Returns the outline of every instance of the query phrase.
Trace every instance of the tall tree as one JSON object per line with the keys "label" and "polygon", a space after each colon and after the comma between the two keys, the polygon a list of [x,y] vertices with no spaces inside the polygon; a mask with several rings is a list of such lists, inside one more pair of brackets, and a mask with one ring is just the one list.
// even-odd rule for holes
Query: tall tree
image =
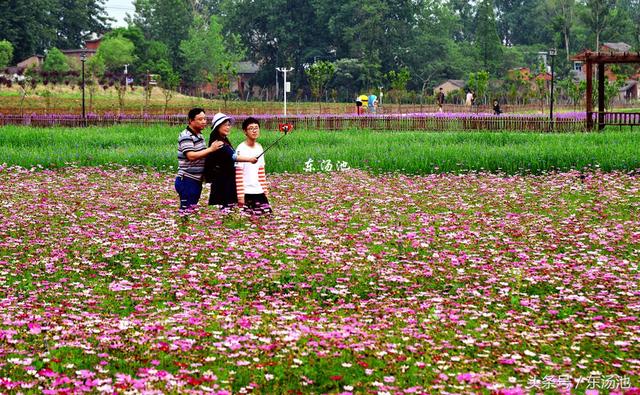
{"label": "tall tree", "polygon": [[216,16],[211,16],[208,21],[201,18],[197,18],[196,23],[190,28],[188,40],[181,42],[180,49],[184,58],[183,69],[185,72],[184,76],[186,80],[196,86],[202,85],[206,82],[213,82],[217,73],[226,62],[232,64],[240,60],[242,54],[232,52],[227,50],[222,32],[222,27]]}
{"label": "tall tree", "polygon": [[418,17],[418,24],[414,32],[405,39],[404,44],[407,49],[406,53],[400,57],[401,63],[410,69],[412,79],[409,86],[420,91],[423,96],[427,95],[428,89],[446,79],[455,79],[469,71],[470,64],[474,61],[467,51],[464,55],[461,50],[465,43],[456,42],[455,37],[459,29],[458,19],[453,10],[438,0],[428,0],[423,2],[421,11]]}
{"label": "tall tree", "polygon": [[618,0],[615,8],[611,13],[609,22],[603,31],[603,36],[612,41],[621,41],[629,44],[639,50],[638,42],[640,31],[640,0]]}
{"label": "tall tree", "polygon": [[384,73],[399,66],[398,59],[402,58],[410,49],[408,44],[415,35],[418,24],[418,16],[422,10],[421,7],[422,1],[400,0],[371,0],[364,2],[360,0],[347,0],[340,2],[324,2],[324,7],[318,7],[318,13],[322,19],[326,21],[332,41],[337,50],[337,56],[360,59],[379,64]]}
{"label": "tall tree", "polygon": [[119,102],[119,109],[121,113],[124,111],[124,101],[128,84],[127,80],[128,75],[120,73],[124,66],[130,64],[135,60],[134,53],[134,44],[129,40],[119,36],[115,36],[102,41],[95,56],[100,58],[104,63],[106,69],[113,72],[112,77],[114,78]]}
{"label": "tall tree", "polygon": [[583,13],[582,17],[585,24],[591,30],[595,36],[595,50],[599,50],[601,43],[601,35],[608,25],[612,16],[618,0],[584,0],[587,11]]}
{"label": "tall tree", "polygon": [[100,57],[104,63],[105,68],[110,71],[119,73],[125,64],[131,64],[134,60],[134,45],[129,39],[117,36],[103,40],[97,51],[96,56]]}
{"label": "tall tree", "polygon": [[122,37],[131,41],[134,45],[134,50],[133,54],[135,58],[130,68],[132,74],[144,75],[148,71],[153,73],[157,73],[156,66],[162,59],[170,63],[171,59],[168,47],[163,43],[159,41],[146,39],[143,32],[138,26],[131,25],[126,28],[118,28],[111,31],[105,35],[103,39],[107,39],[113,37]]}
{"label": "tall tree", "polygon": [[7,67],[10,63],[13,57],[13,46],[10,41],[4,40],[0,40],[0,69]]}
{"label": "tall tree", "polygon": [[448,5],[457,18],[457,23],[458,27],[454,37],[458,41],[469,41],[472,39],[474,32],[474,16],[476,12],[475,6],[467,0],[449,0]]}
{"label": "tall tree", "polygon": [[62,49],[75,48],[80,48],[84,40],[94,33],[105,33],[108,23],[104,10],[104,0],[1,0],[0,5],[0,39],[6,39],[15,45],[14,60],[20,61],[34,54],[43,54],[45,50],[54,46]]}
{"label": "tall tree", "polygon": [[18,62],[34,54],[44,54],[44,50],[49,48],[55,37],[56,26],[51,15],[47,10],[51,10],[55,4],[55,0],[4,0],[0,2],[0,39],[5,39],[14,44],[14,61]]}
{"label": "tall tree", "polygon": [[333,77],[335,73],[335,66],[333,63],[326,61],[319,61],[308,67],[305,71],[308,77],[312,94],[319,102],[325,91],[327,85]]}
{"label": "tall tree", "polygon": [[547,19],[551,24],[555,30],[561,32],[567,62],[570,58],[572,49],[571,45],[572,35],[575,23],[576,6],[575,0],[545,0],[544,4],[544,8]]}
{"label": "tall tree", "polygon": [[180,50],[180,42],[189,38],[189,28],[194,24],[194,9],[190,0],[134,0],[135,14],[130,19],[131,23],[139,27],[144,33],[146,39],[160,41],[166,45],[171,56],[171,63],[174,69],[178,69],[183,61],[182,53]]}
{"label": "tall tree", "polygon": [[627,0],[628,6],[632,21],[637,21],[632,26],[634,27],[633,31],[634,39],[633,45],[637,51],[640,51],[640,23],[637,22],[640,21],[640,0]]}
{"label": "tall tree", "polygon": [[495,10],[497,22],[497,30],[502,42],[506,45],[527,45],[541,41],[546,39],[544,26],[545,22],[541,17],[539,10],[539,6],[542,0],[495,0]]}
{"label": "tall tree", "polygon": [[107,31],[108,23],[113,19],[109,19],[105,12],[104,7],[105,0],[55,0],[55,7],[50,11],[56,27],[56,37],[52,44],[61,49],[80,48],[84,42],[94,33],[101,35]]}
{"label": "tall tree", "polygon": [[496,28],[496,23],[493,0],[481,0],[478,6],[478,11],[476,17],[476,29],[475,40],[479,50],[480,60],[484,68],[494,75],[497,70],[498,66],[498,61],[502,55],[501,45]]}
{"label": "tall tree", "polygon": [[65,56],[59,49],[54,47],[48,51],[44,62],[42,66],[43,71],[59,73],[63,73],[69,71],[70,67]]}
{"label": "tall tree", "polygon": [[292,73],[288,74],[288,80],[296,87],[301,87],[306,81],[304,70],[304,65],[313,62],[314,58],[328,56],[331,48],[328,44],[329,36],[326,26],[322,24],[318,17],[312,0],[301,0],[293,2],[285,0],[237,0],[225,4],[224,11],[225,17],[223,21],[227,31],[236,33],[240,36],[251,60],[262,62],[261,73],[254,79],[264,86],[274,84],[277,76],[276,67],[294,67]]}

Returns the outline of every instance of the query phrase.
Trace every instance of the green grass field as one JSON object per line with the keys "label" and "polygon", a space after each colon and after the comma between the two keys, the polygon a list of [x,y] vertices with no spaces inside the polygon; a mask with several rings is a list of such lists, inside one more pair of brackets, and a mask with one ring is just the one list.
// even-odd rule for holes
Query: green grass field
{"label": "green grass field", "polygon": [[[79,87],[57,86],[46,86],[40,85],[34,90],[30,90],[21,107],[20,89],[15,85],[11,88],[3,87],[0,91],[0,113],[20,114],[22,109],[26,113],[81,113],[82,103],[82,91]],[[192,107],[202,107],[212,112],[221,111],[232,114],[257,114],[278,113],[282,111],[283,105],[281,101],[258,101],[230,100],[226,102],[220,99],[208,99],[200,97],[188,96],[175,92],[168,103],[167,114],[185,114]],[[165,97],[159,88],[153,88],[149,102],[145,100],[145,92],[141,87],[137,87],[132,91],[127,91],[124,103],[124,112],[128,114],[140,114],[144,113],[163,114],[165,106]],[[89,90],[85,90],[86,96],[85,103],[87,112],[103,113],[108,112],[119,113],[118,93],[113,87],[106,90],[99,88],[95,92],[92,102],[89,97]],[[288,109],[291,114],[300,113],[334,113],[355,112],[355,106],[351,103],[321,103],[290,100]]]}
{"label": "green grass field", "polygon": [[[424,174],[437,172],[498,171],[510,174],[600,167],[603,171],[640,169],[640,132],[610,128],[601,133],[580,133],[574,134],[491,132],[377,132],[366,130],[353,130],[334,132],[310,130],[297,130],[285,137],[267,153],[267,170],[272,173],[303,172],[310,159],[318,166],[321,161],[346,162],[352,168],[366,169],[375,172],[400,172],[412,174]],[[159,127],[117,126],[105,128],[36,128],[7,126],[0,128],[1,163],[26,167],[41,166],[46,168],[63,167],[73,164],[83,166],[105,166],[114,165],[141,166],[170,171],[176,167],[177,136],[181,127]],[[278,132],[263,130],[260,140],[265,148],[279,136]],[[237,127],[232,130],[231,140],[235,146],[243,140],[242,132]]]}

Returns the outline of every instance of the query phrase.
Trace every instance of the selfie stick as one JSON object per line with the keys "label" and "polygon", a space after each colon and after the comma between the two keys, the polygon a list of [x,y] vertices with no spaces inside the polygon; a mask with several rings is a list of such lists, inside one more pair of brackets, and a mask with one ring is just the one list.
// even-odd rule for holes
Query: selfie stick
{"label": "selfie stick", "polygon": [[258,159],[263,155],[272,147],[285,136],[293,129],[293,125],[291,124],[279,124],[279,130],[285,133],[281,136],[265,149],[263,151],[260,155],[255,158]]}

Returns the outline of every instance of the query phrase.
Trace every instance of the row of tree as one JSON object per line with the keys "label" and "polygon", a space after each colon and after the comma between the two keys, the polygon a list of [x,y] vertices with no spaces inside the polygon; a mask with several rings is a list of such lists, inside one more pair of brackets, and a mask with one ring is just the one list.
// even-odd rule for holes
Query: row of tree
{"label": "row of tree", "polygon": [[[585,48],[596,49],[604,41],[627,42],[636,48],[640,47],[640,0],[448,0],[345,0],[338,2],[322,0],[134,0],[135,13],[128,18],[129,28],[110,30],[100,46],[118,46],[118,51],[101,50],[105,71],[115,72],[128,63],[132,74],[162,74],[165,81],[179,79],[184,86],[198,87],[208,82],[224,84],[234,74],[233,65],[240,59],[250,60],[260,65],[260,72],[252,79],[255,86],[274,87],[277,83],[276,67],[294,67],[288,78],[294,87],[294,94],[328,97],[330,91],[337,100],[351,99],[356,93],[377,91],[381,87],[398,91],[407,89],[425,97],[432,87],[446,79],[466,79],[469,74],[481,70],[487,71],[492,79],[505,77],[510,68],[524,66],[539,69],[539,52],[558,47],[556,72],[564,79],[571,68],[569,56]],[[102,34],[109,31],[109,21],[105,14],[102,0],[4,0],[0,5],[0,38],[10,41],[14,48],[13,61],[50,48],[78,48],[90,34]],[[118,53],[117,59],[108,60],[107,52]]]}

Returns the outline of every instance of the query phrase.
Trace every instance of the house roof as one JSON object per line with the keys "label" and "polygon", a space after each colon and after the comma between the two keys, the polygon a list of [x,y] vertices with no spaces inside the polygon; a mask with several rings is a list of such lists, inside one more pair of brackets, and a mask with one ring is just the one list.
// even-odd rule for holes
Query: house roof
{"label": "house roof", "polygon": [[45,58],[45,56],[40,54],[34,54],[28,57],[23,59],[22,61],[21,61],[17,63],[21,63],[32,58],[36,58],[43,59]]}
{"label": "house roof", "polygon": [[625,92],[630,89],[637,85],[638,85],[638,81],[632,80],[627,80],[624,86],[623,86],[618,90],[621,92]]}
{"label": "house roof", "polygon": [[535,78],[544,80],[549,81],[552,79],[551,74],[547,72],[545,72],[537,74]]}
{"label": "house roof", "polygon": [[238,74],[253,74],[257,73],[259,69],[258,65],[252,62],[248,61],[240,61],[242,62],[238,62],[234,65],[238,68],[237,69]]}
{"label": "house roof", "polygon": [[60,51],[64,54],[72,55],[70,54],[85,53],[87,54],[92,53],[96,53],[96,50],[94,49],[65,49],[67,50],[62,50]]}
{"label": "house roof", "polygon": [[450,79],[443,82],[437,86],[435,87],[437,88],[447,83],[449,83],[460,88],[463,88],[465,85],[465,81],[463,80]]}
{"label": "house roof", "polygon": [[617,52],[628,52],[632,49],[631,45],[627,44],[623,42],[611,43],[603,43],[603,45],[602,46],[610,49]]}
{"label": "house roof", "polygon": [[640,52],[634,53],[617,53],[594,52],[587,50],[584,51],[569,58],[573,61],[578,61],[596,63],[636,63],[640,62]]}

